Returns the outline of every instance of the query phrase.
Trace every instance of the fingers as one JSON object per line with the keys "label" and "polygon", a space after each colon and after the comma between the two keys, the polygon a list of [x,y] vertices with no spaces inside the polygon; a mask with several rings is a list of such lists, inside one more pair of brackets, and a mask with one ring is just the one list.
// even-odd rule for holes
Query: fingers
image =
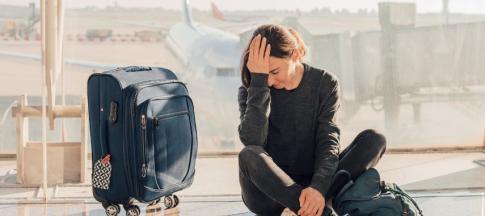
{"label": "fingers", "polygon": [[266,75],[269,71],[269,60],[271,48],[267,41],[267,38],[263,37],[260,33],[258,35],[254,37],[249,45],[248,61],[247,61],[246,65],[250,72],[262,73],[266,73]]}
{"label": "fingers", "polygon": [[313,203],[313,204],[310,208],[310,215],[315,216],[319,209],[319,204],[317,203]]}
{"label": "fingers", "polygon": [[304,205],[305,201],[305,194],[303,190],[302,193],[301,193],[299,198],[300,206],[301,207]]}
{"label": "fingers", "polygon": [[311,204],[311,200],[309,199],[307,200],[305,200],[305,202],[303,206],[303,208],[308,209],[308,208]]}
{"label": "fingers", "polygon": [[308,204],[305,209],[306,209],[305,212],[307,215],[311,215],[312,216],[316,213],[316,208],[315,211],[313,211],[315,204],[313,201],[311,202],[307,202]]}
{"label": "fingers", "polygon": [[297,214],[301,216],[307,215],[306,214],[306,213],[305,209],[301,208],[300,208]]}
{"label": "fingers", "polygon": [[268,64],[269,64],[270,50],[271,52],[271,45],[269,44],[267,44],[265,53],[264,58],[265,63]]}
{"label": "fingers", "polygon": [[263,37],[261,41],[260,47],[258,51],[259,51],[258,57],[259,55],[260,60],[264,60],[265,54],[265,49],[267,44],[266,40],[267,41],[266,37]]}
{"label": "fingers", "polygon": [[313,216],[317,215],[320,216],[320,214],[318,214],[319,209],[321,206],[318,202],[312,201],[311,202],[307,202],[309,203],[307,207],[305,208],[306,207],[301,208],[303,209],[302,213],[305,215],[309,215]]}
{"label": "fingers", "polygon": [[319,216],[322,214],[324,206],[324,204],[317,199],[313,199],[309,197],[308,196],[306,193],[302,193],[302,194],[299,199],[300,201],[300,205],[301,207],[298,212],[298,215],[308,215],[315,216],[315,215]]}
{"label": "fingers", "polygon": [[311,203],[310,200],[307,200],[304,204],[301,209],[302,209],[302,214],[309,214],[310,212],[310,207]]}
{"label": "fingers", "polygon": [[304,209],[302,208],[305,203],[306,199],[306,195],[305,190],[303,190],[300,195],[299,198],[300,208],[298,212],[298,215],[301,215]]}
{"label": "fingers", "polygon": [[259,51],[261,43],[261,36],[259,33],[255,38],[256,41],[254,46],[253,49],[255,60],[258,60],[260,55],[259,56]]}
{"label": "fingers", "polygon": [[322,205],[318,210],[317,214],[315,215],[318,216],[322,215],[324,207],[326,206],[324,205]]}
{"label": "fingers", "polygon": [[257,37],[254,37],[251,42],[250,44],[249,51],[249,59],[254,60],[255,48],[255,44]]}

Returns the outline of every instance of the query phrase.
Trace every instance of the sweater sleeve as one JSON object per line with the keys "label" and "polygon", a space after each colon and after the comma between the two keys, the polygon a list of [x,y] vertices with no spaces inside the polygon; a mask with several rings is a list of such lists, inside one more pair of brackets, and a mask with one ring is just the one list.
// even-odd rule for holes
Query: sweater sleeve
{"label": "sweater sleeve", "polygon": [[331,80],[331,89],[325,98],[321,103],[317,117],[317,125],[315,155],[314,173],[310,186],[320,192],[324,197],[332,182],[333,176],[337,169],[339,160],[338,153],[339,155],[339,150],[340,130],[336,123],[336,113],[340,106],[339,98],[340,96],[340,90],[337,80]]}
{"label": "sweater sleeve", "polygon": [[265,146],[268,130],[268,120],[267,113],[270,100],[270,91],[267,85],[268,74],[251,73],[252,79],[250,85],[247,89],[243,86],[239,87],[238,99],[240,115],[240,123],[238,127],[239,136],[243,145],[254,145]]}

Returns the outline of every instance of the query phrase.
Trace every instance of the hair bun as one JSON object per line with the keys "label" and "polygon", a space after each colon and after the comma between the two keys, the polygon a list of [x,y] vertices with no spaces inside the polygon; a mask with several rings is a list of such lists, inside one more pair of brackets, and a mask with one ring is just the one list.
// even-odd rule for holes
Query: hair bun
{"label": "hair bun", "polygon": [[301,55],[301,57],[305,56],[306,52],[307,51],[306,46],[300,35],[296,30],[292,28],[288,28],[288,31],[292,34],[296,41],[298,49]]}

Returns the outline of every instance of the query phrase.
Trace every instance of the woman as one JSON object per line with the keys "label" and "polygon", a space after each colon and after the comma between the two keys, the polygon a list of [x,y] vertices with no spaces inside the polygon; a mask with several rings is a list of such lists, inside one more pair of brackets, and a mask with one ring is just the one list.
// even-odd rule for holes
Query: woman
{"label": "woman", "polygon": [[[351,144],[339,155],[339,141],[340,131],[335,121],[339,106],[340,89],[336,77],[330,73],[302,62],[302,58],[305,54],[305,45],[296,31],[277,25],[262,25],[255,31],[250,43],[243,54],[241,67],[242,85],[239,89],[238,99],[240,112],[239,136],[241,141],[245,146],[239,154],[239,174],[243,200],[248,209],[258,215],[280,215],[286,207],[299,215],[322,215],[326,201],[330,199],[341,186],[333,177],[337,170],[346,170],[353,180],[368,168],[375,166],[385,150],[386,144],[384,136],[372,130],[366,130],[360,133]],[[269,118],[266,114],[270,108]]]}

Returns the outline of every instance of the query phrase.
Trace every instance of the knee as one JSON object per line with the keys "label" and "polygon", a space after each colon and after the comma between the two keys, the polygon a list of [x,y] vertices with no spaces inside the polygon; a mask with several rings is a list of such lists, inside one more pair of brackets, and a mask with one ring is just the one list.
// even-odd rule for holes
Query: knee
{"label": "knee", "polygon": [[257,158],[260,153],[264,152],[264,151],[263,147],[255,145],[249,145],[247,146],[246,146],[239,152],[238,157],[239,162],[239,166],[247,165],[252,162],[255,162]]}
{"label": "knee", "polygon": [[376,129],[367,129],[363,131],[357,136],[359,136],[366,141],[363,142],[367,144],[368,145],[372,145],[368,148],[376,149],[382,152],[382,154],[384,153],[387,145],[386,137],[381,133],[380,132],[375,130]]}

